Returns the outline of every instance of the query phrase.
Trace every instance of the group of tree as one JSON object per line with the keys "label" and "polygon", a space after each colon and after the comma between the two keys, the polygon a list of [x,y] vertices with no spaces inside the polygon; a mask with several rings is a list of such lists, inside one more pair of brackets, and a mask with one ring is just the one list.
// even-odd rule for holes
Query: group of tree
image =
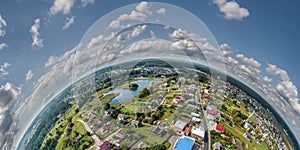
{"label": "group of tree", "polygon": [[[44,139],[50,130],[58,119],[58,115],[63,114],[72,106],[68,101],[63,101],[58,101],[57,102],[53,104],[54,103],[47,104],[51,106],[50,107],[45,109],[47,110],[43,112],[43,117],[41,117],[40,122],[40,123],[36,129],[36,130],[35,134],[33,134],[25,149],[29,149],[34,150],[40,149],[42,145]],[[48,144],[53,147],[57,144],[56,143],[55,141],[49,141],[49,143]]]}
{"label": "group of tree", "polygon": [[151,94],[150,93],[150,92],[148,88],[144,87],[138,94],[138,95],[139,98],[143,98]]}
{"label": "group of tree", "polygon": [[135,90],[140,86],[136,83],[130,83],[129,86],[129,90]]}

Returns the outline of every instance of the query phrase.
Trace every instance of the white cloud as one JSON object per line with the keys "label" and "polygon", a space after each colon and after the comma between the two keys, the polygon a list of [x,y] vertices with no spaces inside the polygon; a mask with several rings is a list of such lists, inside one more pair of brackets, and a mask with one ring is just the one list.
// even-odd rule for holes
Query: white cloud
{"label": "white cloud", "polygon": [[111,33],[111,35],[106,37],[102,35],[96,36],[98,37],[93,37],[87,45],[87,49],[91,49],[97,46],[102,45],[107,41],[110,40],[115,37],[115,33]]}
{"label": "white cloud", "polygon": [[235,66],[236,65],[238,64],[238,61],[233,58],[229,56],[230,57],[226,57],[224,58],[225,62],[226,62]]}
{"label": "white cloud", "polygon": [[289,81],[290,79],[290,78],[288,74],[285,70],[278,68],[276,65],[270,64],[268,62],[267,66],[266,71],[272,75],[279,75],[281,79],[281,80],[285,81]]}
{"label": "white cloud", "polygon": [[300,114],[300,107],[297,88],[290,79],[289,75],[288,74],[285,70],[282,69],[277,67],[276,65],[270,64],[268,62],[266,69],[267,72],[272,75],[277,75],[282,80],[279,80],[276,86],[276,90],[280,95],[281,96],[290,103],[292,107],[298,111]]}
{"label": "white cloud", "polygon": [[3,28],[3,27],[7,26],[7,24],[5,20],[3,18],[1,14],[0,15],[0,37],[1,37],[5,36],[6,32]]}
{"label": "white cloud", "polygon": [[8,67],[12,65],[11,64],[7,62],[4,62],[0,67],[0,77],[3,77],[8,75],[9,73],[7,70]]}
{"label": "white cloud", "polygon": [[152,15],[152,11],[149,10],[149,6],[150,7],[148,3],[149,2],[143,1],[141,3],[136,6],[136,10],[139,12],[144,13],[150,15]]}
{"label": "white cloud", "polygon": [[64,30],[68,28],[74,23],[74,18],[75,20],[76,16],[70,16],[72,17],[67,17],[64,25],[62,29]]}
{"label": "white cloud", "polygon": [[43,44],[43,39],[40,38],[40,34],[38,30],[39,30],[40,26],[40,19],[38,18],[34,20],[34,23],[31,27],[30,32],[32,36],[32,40],[33,40],[32,45],[33,47],[37,46],[35,47],[41,47],[45,46]]}
{"label": "white cloud", "polygon": [[54,3],[50,9],[50,16],[55,15],[60,12],[62,12],[64,14],[68,14],[73,6],[75,1],[76,0],[55,0]]}
{"label": "white cloud", "polygon": [[135,27],[131,33],[132,34],[128,34],[127,38],[129,39],[134,38],[138,36],[146,30],[147,26],[148,25],[144,25],[140,26],[140,25],[136,27]]}
{"label": "white cloud", "polygon": [[172,34],[169,35],[170,38],[174,40],[174,43],[172,44],[174,49],[189,50],[194,51],[198,49],[204,54],[208,54],[207,55],[214,53],[217,49],[205,38],[199,37],[198,35],[191,33],[186,33],[188,32],[181,29],[175,29]]}
{"label": "white cloud", "polygon": [[95,0],[81,0],[82,6],[85,7],[89,4],[94,4],[95,2]]}
{"label": "white cloud", "polygon": [[196,44],[192,41],[190,40],[185,39],[181,40],[178,41],[174,42],[173,42],[171,46],[172,46],[172,48],[179,50],[185,50],[196,51],[198,48]]}
{"label": "white cloud", "polygon": [[243,54],[238,54],[235,56],[243,62],[247,64],[248,65],[252,66],[256,68],[260,68],[261,67],[261,63],[260,63],[252,58],[245,57]]}
{"label": "white cloud", "polygon": [[222,50],[222,55],[225,56],[231,53],[232,53],[232,48],[227,44],[229,43],[224,43],[220,45],[220,49]]}
{"label": "white cloud", "polygon": [[5,43],[0,43],[0,50],[1,50],[8,47],[9,46]]}
{"label": "white cloud", "polygon": [[26,80],[31,80],[34,75],[32,71],[33,70],[28,70],[28,72],[26,74]]}
{"label": "white cloud", "polygon": [[45,68],[51,67],[52,66],[58,63],[60,63],[67,59],[68,59],[72,58],[75,54],[76,50],[76,47],[72,49],[68,51],[67,51],[61,56],[49,56],[48,60],[45,64]]}
{"label": "white cloud", "polygon": [[221,50],[227,51],[230,52],[232,51],[232,48],[227,44],[229,43],[224,43],[220,45]]}
{"label": "white cloud", "polygon": [[150,30],[150,34],[152,39],[155,39],[156,37],[156,35],[154,31]]}
{"label": "white cloud", "polygon": [[165,29],[167,30],[170,29],[170,25],[165,25],[164,28]]}
{"label": "white cloud", "polygon": [[122,54],[137,52],[145,51],[150,50],[151,50],[152,53],[155,53],[155,51],[159,51],[159,50],[163,51],[168,49],[169,50],[173,49],[172,47],[171,49],[172,42],[160,39],[153,39],[149,40],[141,40],[136,42],[132,44],[128,47],[120,52]]}
{"label": "white cloud", "polygon": [[112,21],[109,25],[109,28],[123,28],[129,26],[129,24],[125,25],[122,25],[122,22],[127,21],[144,21],[149,17],[147,16],[152,15],[152,11],[149,10],[149,6],[148,2],[142,2],[136,6],[135,10],[132,11],[128,14],[125,13],[125,14],[120,15],[117,19]]}
{"label": "white cloud", "polygon": [[158,14],[163,15],[167,14],[166,13],[166,9],[165,8],[161,8],[155,12]]}
{"label": "white cloud", "polygon": [[13,123],[13,119],[10,109],[14,104],[14,103],[18,96],[21,92],[21,88],[19,87],[17,87],[11,83],[6,83],[5,85],[1,85],[0,88],[0,147],[4,148],[8,141],[11,140],[11,136],[8,131],[12,125]]}
{"label": "white cloud", "polygon": [[264,76],[263,79],[265,82],[271,82],[272,80],[272,79],[266,76]]}
{"label": "white cloud", "polygon": [[181,29],[178,29],[174,30],[172,34],[171,34],[168,36],[174,39],[182,39],[186,38],[186,36],[183,30]]}
{"label": "white cloud", "polygon": [[223,13],[225,18],[229,20],[234,20],[232,19],[241,20],[249,16],[250,14],[248,10],[248,9],[241,7],[240,6],[237,2],[233,1],[228,2],[225,0],[213,0],[214,3],[219,6],[219,11]]}

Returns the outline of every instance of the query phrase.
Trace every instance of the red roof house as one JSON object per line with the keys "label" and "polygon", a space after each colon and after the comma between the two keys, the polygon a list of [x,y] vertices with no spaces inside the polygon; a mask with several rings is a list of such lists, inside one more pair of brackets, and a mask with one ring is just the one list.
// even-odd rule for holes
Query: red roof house
{"label": "red roof house", "polygon": [[216,127],[216,131],[218,131],[220,133],[224,133],[226,129],[225,128],[225,127],[219,124],[217,124]]}
{"label": "red roof house", "polygon": [[184,132],[185,135],[188,135],[190,131],[191,130],[187,127],[186,127],[183,132]]}
{"label": "red roof house", "polygon": [[207,113],[212,115],[216,115],[217,113],[218,112],[214,109],[207,109]]}
{"label": "red roof house", "polygon": [[100,150],[108,150],[110,146],[110,143],[107,141],[106,141],[100,146]]}

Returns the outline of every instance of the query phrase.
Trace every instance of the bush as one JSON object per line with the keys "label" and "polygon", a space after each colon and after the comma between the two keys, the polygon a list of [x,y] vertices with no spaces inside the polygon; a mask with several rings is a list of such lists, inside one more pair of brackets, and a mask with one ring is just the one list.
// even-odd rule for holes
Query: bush
{"label": "bush", "polygon": [[131,90],[135,90],[139,87],[137,83],[130,83],[129,86],[130,91]]}

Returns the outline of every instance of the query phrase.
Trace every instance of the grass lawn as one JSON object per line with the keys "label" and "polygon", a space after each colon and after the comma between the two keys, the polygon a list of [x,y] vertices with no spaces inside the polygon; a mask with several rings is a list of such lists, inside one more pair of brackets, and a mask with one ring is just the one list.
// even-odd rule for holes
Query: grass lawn
{"label": "grass lawn", "polygon": [[[248,145],[248,149],[254,149],[253,145],[243,136],[242,128],[241,130],[239,127],[236,127],[238,126],[232,127],[222,122],[220,124],[224,125],[224,126],[226,129],[227,130],[233,134],[233,136],[240,140],[242,142]],[[246,148],[245,146],[244,148]]]}
{"label": "grass lawn", "polygon": [[255,123],[256,125],[256,114],[252,115],[249,119],[249,121],[251,121]]}
{"label": "grass lawn", "polygon": [[[232,133],[234,137],[235,137],[239,140],[236,141],[241,141],[241,142],[246,144],[248,145],[248,149],[260,150],[264,150],[268,149],[268,145],[267,147],[266,143],[262,142],[260,143],[262,144],[258,144],[255,140],[253,140],[251,142],[243,136],[244,130],[238,127],[239,126],[232,127],[228,125],[223,122],[220,123],[225,126],[226,130],[227,130]],[[246,148],[245,146],[244,148]]]}
{"label": "grass lawn", "polygon": [[68,123],[68,118],[74,118],[72,117],[76,114],[75,110],[79,107],[78,106],[75,102],[72,102],[72,106],[73,105],[64,115],[61,115],[57,122],[55,124],[46,136],[46,137],[43,142],[42,145],[42,147],[45,146],[46,141],[50,139],[55,139],[55,137],[60,136],[62,135],[57,135],[57,133],[64,133]]}
{"label": "grass lawn", "polygon": [[122,131],[125,133],[129,133],[134,136],[136,140],[140,140],[144,142],[144,145],[142,146],[153,146],[158,144],[162,144],[169,136],[170,134],[168,133],[162,137],[158,136],[159,135],[152,134],[152,130],[155,128],[148,126],[143,126],[145,127],[136,128],[132,127],[123,129]]}
{"label": "grass lawn", "polygon": [[167,104],[171,104],[173,101],[173,97],[166,97],[165,102]]}
{"label": "grass lawn", "polygon": [[170,118],[174,113],[176,110],[171,108],[165,107],[163,107],[164,113],[164,114],[159,121],[165,121],[166,119],[170,119]]}

